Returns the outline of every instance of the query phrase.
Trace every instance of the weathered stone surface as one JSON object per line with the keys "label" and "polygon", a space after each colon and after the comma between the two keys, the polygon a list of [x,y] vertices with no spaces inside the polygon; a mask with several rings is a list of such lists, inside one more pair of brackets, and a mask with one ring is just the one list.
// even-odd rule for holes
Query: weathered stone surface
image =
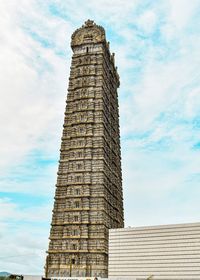
{"label": "weathered stone surface", "polygon": [[73,33],[71,45],[73,50],[73,54],[69,82],[67,102],[61,146],[55,197],[50,236],[50,240],[46,265],[46,276],[97,276],[106,277],[108,273],[108,228],[123,228],[123,204],[120,149],[119,123],[118,100],[117,89],[119,85],[119,77],[114,62],[114,55],[110,55],[109,45],[106,41],[104,29],[89,20],[82,27]]}

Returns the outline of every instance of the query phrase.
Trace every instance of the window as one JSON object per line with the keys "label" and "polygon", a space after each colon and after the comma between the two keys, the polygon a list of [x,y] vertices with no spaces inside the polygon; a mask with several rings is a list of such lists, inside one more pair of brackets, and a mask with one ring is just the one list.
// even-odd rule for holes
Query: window
{"label": "window", "polygon": [[83,80],[83,85],[87,85],[87,79],[85,77]]}
{"label": "window", "polygon": [[74,220],[76,223],[79,219],[79,218],[76,214],[76,216],[74,216]]}
{"label": "window", "polygon": [[78,90],[77,92],[75,92],[74,96],[76,97],[74,98],[79,98],[80,95]]}
{"label": "window", "polygon": [[70,154],[70,158],[73,158],[74,156],[74,152],[71,152]]}
{"label": "window", "polygon": [[71,182],[73,178],[72,177],[71,175],[68,175],[68,182]]}
{"label": "window", "polygon": [[77,71],[77,75],[81,74],[80,73],[80,68],[78,68]]}
{"label": "window", "polygon": [[79,201],[75,201],[75,208],[79,208],[80,206]]}
{"label": "window", "polygon": [[84,132],[84,128],[82,127],[79,128],[79,133],[83,133]]}
{"label": "window", "polygon": [[83,146],[84,141],[83,140],[79,140],[78,143],[79,146]]}
{"label": "window", "polygon": [[81,182],[81,176],[76,176],[75,181],[77,182]]}
{"label": "window", "polygon": [[85,57],[85,63],[90,63],[90,57]]}
{"label": "window", "polygon": [[82,102],[82,109],[86,109],[88,104],[88,102]]}
{"label": "window", "polygon": [[72,170],[73,168],[73,163],[69,163],[69,170]]}
{"label": "window", "polygon": [[87,97],[88,95],[87,91],[88,90],[84,89],[82,91],[82,97]]}
{"label": "window", "polygon": [[80,189],[76,189],[75,192],[76,190],[76,195],[80,195]]}
{"label": "window", "polygon": [[77,168],[78,170],[82,169],[82,164],[78,163],[80,164],[77,164]]}
{"label": "window", "polygon": [[78,232],[77,228],[76,230],[75,228],[73,231],[73,236],[75,236],[79,235]]}
{"label": "window", "polygon": [[78,152],[77,155],[80,159],[82,156],[82,152]]}
{"label": "window", "polygon": [[80,118],[81,121],[86,121],[86,116],[85,115],[81,115]]}

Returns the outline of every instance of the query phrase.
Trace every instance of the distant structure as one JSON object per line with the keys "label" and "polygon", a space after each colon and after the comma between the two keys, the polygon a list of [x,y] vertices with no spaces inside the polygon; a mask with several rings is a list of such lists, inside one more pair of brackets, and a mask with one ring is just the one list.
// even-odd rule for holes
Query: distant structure
{"label": "distant structure", "polygon": [[133,279],[144,280],[148,279],[157,280],[200,280],[200,223],[190,223],[186,224],[181,224],[157,226],[138,227],[119,229],[111,229],[109,232],[109,279]]}
{"label": "distant structure", "polygon": [[123,217],[123,203],[120,146],[118,100],[117,89],[119,85],[119,78],[114,60],[114,54],[110,54],[109,44],[106,40],[104,29],[88,19],[82,27],[74,32],[72,36],[71,46],[73,51],[64,123],[58,172],[49,246],[45,269],[47,277],[87,277],[91,276],[108,277],[108,228],[120,228],[124,226]]}

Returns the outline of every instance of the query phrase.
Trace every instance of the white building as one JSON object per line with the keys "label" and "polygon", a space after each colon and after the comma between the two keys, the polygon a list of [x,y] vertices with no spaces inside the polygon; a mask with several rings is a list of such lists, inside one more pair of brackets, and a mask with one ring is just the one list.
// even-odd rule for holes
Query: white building
{"label": "white building", "polygon": [[154,280],[187,279],[200,280],[200,223],[191,223],[189,224],[180,224],[174,225],[154,226],[118,229],[111,229],[109,233],[109,278],[117,277],[118,278],[122,278],[126,277],[130,279],[136,278],[138,280],[142,280],[148,278]]}

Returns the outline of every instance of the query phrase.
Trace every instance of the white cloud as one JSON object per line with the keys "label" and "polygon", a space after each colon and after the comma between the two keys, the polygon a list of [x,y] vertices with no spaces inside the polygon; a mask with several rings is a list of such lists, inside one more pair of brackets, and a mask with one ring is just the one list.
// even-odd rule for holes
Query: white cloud
{"label": "white cloud", "polygon": [[[143,70],[143,76],[141,82],[132,86],[132,93],[125,103],[122,103],[121,111],[122,118],[126,118],[130,120],[122,129],[123,133],[133,132],[134,129],[145,130],[152,127],[153,123],[160,113],[168,111],[175,112],[182,115],[184,117],[194,116],[198,111],[198,106],[200,99],[198,94],[199,90],[199,85],[198,80],[199,72],[198,68],[199,62],[199,49],[200,45],[198,40],[192,49],[193,56],[191,58],[191,47],[188,46],[186,55],[179,55],[171,59],[171,61],[164,60],[159,61],[156,55],[156,48],[154,51],[153,57],[149,60],[147,60]],[[193,108],[195,110],[192,115]]]}
{"label": "white cloud", "polygon": [[200,1],[196,0],[189,1],[185,0],[169,0],[169,7],[170,11],[169,16],[169,21],[173,24],[177,31],[181,31],[188,23],[196,12],[196,8],[198,7]]}
{"label": "white cloud", "polygon": [[149,11],[145,11],[142,15],[139,16],[138,23],[139,27],[141,27],[143,31],[144,32],[148,34],[148,33],[152,33],[153,32],[156,25],[156,22],[157,20],[155,12],[152,10],[147,10]]}
{"label": "white cloud", "polygon": [[[62,125],[58,126],[57,123],[62,123],[64,114],[64,100],[66,93],[67,76],[69,69],[67,69],[65,60],[54,53],[54,50],[45,48],[35,41],[20,28],[18,15],[13,12],[13,5],[7,6],[1,2],[1,6],[5,9],[5,14],[2,25],[3,43],[0,47],[0,57],[2,74],[0,75],[1,93],[1,103],[0,107],[1,115],[0,123],[1,127],[1,138],[0,149],[1,159],[0,161],[1,171],[10,166],[14,165],[18,162],[22,161],[25,157],[32,149],[36,149],[40,146],[44,148],[52,148],[53,144],[57,144],[58,134],[60,137]],[[13,13],[13,17],[8,17],[9,12]],[[61,29],[57,34],[64,33]],[[48,139],[52,139],[51,143]]]}

